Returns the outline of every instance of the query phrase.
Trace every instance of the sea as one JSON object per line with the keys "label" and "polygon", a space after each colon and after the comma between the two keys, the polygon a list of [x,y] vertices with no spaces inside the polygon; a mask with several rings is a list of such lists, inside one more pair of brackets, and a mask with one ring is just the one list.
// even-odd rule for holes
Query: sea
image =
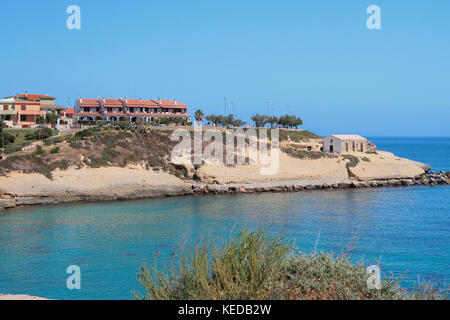
{"label": "sea", "polygon": [[[412,288],[422,281],[429,281],[448,288],[450,281],[450,186],[414,186],[406,187],[323,191],[315,190],[293,193],[272,193],[206,196],[191,196],[114,202],[59,204],[13,208],[0,217],[0,294],[26,294],[55,299],[134,299],[134,295],[144,292],[136,278],[140,267],[145,265],[162,270],[173,263],[180,252],[204,239],[213,240],[219,244],[245,227],[250,229],[265,228],[274,235],[280,235],[302,252],[322,251],[339,255],[346,253],[353,263],[380,264],[383,278],[396,277],[405,288]],[[397,155],[429,164],[436,171],[450,171],[450,137],[371,137],[380,150],[390,151]],[[79,271],[80,289],[71,286],[74,267]]]}

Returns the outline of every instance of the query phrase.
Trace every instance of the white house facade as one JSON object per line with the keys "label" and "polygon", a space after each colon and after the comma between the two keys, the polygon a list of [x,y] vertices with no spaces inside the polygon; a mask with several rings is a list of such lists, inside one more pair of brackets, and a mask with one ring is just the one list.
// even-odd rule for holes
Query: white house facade
{"label": "white house facade", "polygon": [[358,135],[337,135],[333,134],[323,139],[323,151],[333,153],[343,153],[362,152],[366,152],[371,150],[368,140]]}

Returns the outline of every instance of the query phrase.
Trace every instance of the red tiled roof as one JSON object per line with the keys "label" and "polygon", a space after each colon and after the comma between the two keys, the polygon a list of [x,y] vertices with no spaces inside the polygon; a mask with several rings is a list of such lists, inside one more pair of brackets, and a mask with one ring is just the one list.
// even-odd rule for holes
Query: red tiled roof
{"label": "red tiled roof", "polygon": [[[140,107],[155,108],[159,107],[166,108],[183,109],[187,109],[187,105],[176,101],[166,100],[154,100],[132,99],[101,99],[105,107],[121,107],[124,105],[131,107]],[[88,107],[92,106],[98,106],[100,102],[96,99],[84,99],[84,97],[79,105]]]}
{"label": "red tiled roof", "polygon": [[96,99],[88,99],[82,98],[81,100],[82,100],[81,102],[80,99],[77,100],[77,101],[80,101],[80,102],[81,107],[82,106],[86,106],[93,105],[99,106],[99,101]]}
{"label": "red tiled roof", "polygon": [[117,99],[103,99],[104,104],[105,106],[110,105],[118,106],[122,107],[123,106],[121,100]]}
{"label": "red tiled roof", "polygon": [[39,100],[41,98],[49,98],[56,99],[53,97],[48,95],[32,94],[19,94],[21,95],[16,95],[16,97],[24,98],[32,100]]}
{"label": "red tiled roof", "polygon": [[[130,99],[126,99],[126,105],[133,106],[135,105],[140,106],[158,106],[152,100],[148,100]],[[125,104],[125,100],[121,100],[124,102]]]}
{"label": "red tiled roof", "polygon": [[[126,105],[131,106],[135,106],[133,105],[140,106],[144,106],[157,107],[162,106],[160,107],[177,108],[187,108],[187,105],[179,102],[172,101],[164,100],[145,100],[131,99],[127,99],[126,104]],[[125,100],[122,101],[125,102]]]}
{"label": "red tiled roof", "polygon": [[75,113],[74,110],[74,108],[65,108],[65,109],[60,111],[61,114],[64,114],[65,111],[66,115],[71,115]]}
{"label": "red tiled roof", "polygon": [[[187,106],[188,105],[178,102],[175,101],[161,100],[161,106],[167,107],[168,106],[172,108],[175,107],[181,107],[186,108]],[[157,103],[159,102],[157,101],[156,101]]]}

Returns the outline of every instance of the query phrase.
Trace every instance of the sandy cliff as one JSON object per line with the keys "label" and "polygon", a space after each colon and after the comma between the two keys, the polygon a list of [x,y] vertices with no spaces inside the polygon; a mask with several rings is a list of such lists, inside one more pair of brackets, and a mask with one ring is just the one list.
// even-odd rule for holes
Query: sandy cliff
{"label": "sandy cliff", "polygon": [[21,204],[30,204],[86,200],[88,201],[144,198],[188,194],[193,192],[182,180],[166,173],[159,173],[151,171],[112,167],[104,168],[85,168],[78,170],[54,171],[52,181],[39,173],[28,174],[12,173],[6,177],[0,177],[0,191],[2,195],[0,202],[0,207],[11,207]]}
{"label": "sandy cliff", "polygon": [[246,183],[312,179],[330,179],[338,182],[350,177],[359,180],[370,180],[414,178],[424,174],[426,165],[410,160],[397,157],[391,153],[380,151],[376,154],[356,153],[350,154],[359,158],[359,162],[355,167],[347,169],[346,165],[349,161],[340,156],[336,158],[324,158],[311,160],[294,158],[282,152],[280,153],[279,170],[275,175],[265,176],[260,174],[261,164],[231,166],[211,164],[202,166],[198,171],[198,176],[205,180],[215,180],[220,183]]}
{"label": "sandy cliff", "polygon": [[428,166],[424,164],[407,159],[400,158],[389,152],[379,151],[375,154],[364,154],[356,167],[349,169],[351,175],[360,180],[372,180],[391,179],[412,178],[416,178],[424,174],[425,170]]}

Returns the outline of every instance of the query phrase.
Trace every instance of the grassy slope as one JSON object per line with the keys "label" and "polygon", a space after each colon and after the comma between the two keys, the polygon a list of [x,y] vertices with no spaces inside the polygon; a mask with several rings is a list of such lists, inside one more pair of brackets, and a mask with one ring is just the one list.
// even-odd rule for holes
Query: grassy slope
{"label": "grassy slope", "polygon": [[[184,168],[170,164],[170,153],[173,147],[178,142],[172,142],[170,138],[173,128],[139,128],[133,131],[113,128],[101,128],[97,127],[81,131],[74,135],[55,136],[45,140],[43,148],[37,152],[17,152],[10,154],[6,160],[0,161],[0,174],[4,175],[12,171],[20,171],[28,173],[41,173],[50,178],[53,170],[57,168],[64,169],[71,167],[80,168],[84,166],[96,168],[110,166],[124,167],[130,164],[139,164],[148,169],[157,168],[182,178],[188,175]],[[310,138],[318,138],[318,136],[308,131],[284,130],[280,129],[280,140],[303,141]],[[30,142],[33,140],[25,140],[25,135],[36,130],[7,130],[12,134],[17,135],[14,145],[26,142]],[[52,153],[54,147],[59,147],[59,151]],[[204,147],[209,144],[205,142]]]}

